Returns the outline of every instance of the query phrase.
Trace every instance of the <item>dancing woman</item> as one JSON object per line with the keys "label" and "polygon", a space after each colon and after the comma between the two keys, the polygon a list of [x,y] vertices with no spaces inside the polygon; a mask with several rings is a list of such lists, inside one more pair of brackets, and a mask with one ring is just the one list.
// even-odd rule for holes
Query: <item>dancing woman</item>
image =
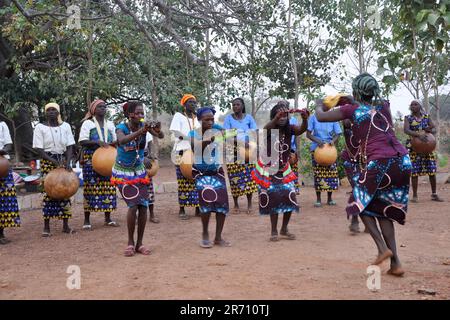
{"label": "dancing woman", "polygon": [[[299,136],[307,130],[307,125],[308,113],[302,113],[302,122],[301,126],[291,125],[289,122],[289,111],[284,104],[278,104],[270,110],[270,122],[263,128],[267,130],[265,140],[268,151],[267,155],[276,160],[266,164],[259,160],[254,171],[252,173],[252,177],[259,186],[259,211],[261,215],[270,215],[271,225],[271,234],[270,241],[278,241],[279,238],[277,226],[278,222],[278,215],[283,214],[283,219],[282,226],[280,230],[280,237],[293,240],[297,237],[288,231],[288,225],[292,212],[299,212],[299,206],[296,198],[295,181],[298,178],[291,168],[289,163],[291,142],[292,135]],[[272,144],[275,148],[276,156],[271,154],[271,148]],[[272,131],[278,131],[278,137],[272,137]]]}
{"label": "dancing woman", "polygon": [[[147,218],[148,196],[148,187],[150,183],[144,164],[144,153],[146,146],[146,134],[150,128],[150,124],[141,122],[144,118],[144,112],[143,103],[136,101],[130,101],[124,105],[123,111],[128,120],[120,124],[116,127],[116,131],[118,144],[118,152],[112,173],[111,182],[113,185],[117,186],[122,196],[128,207],[127,217],[128,237],[128,245],[123,255],[129,257],[134,256],[136,252],[146,255],[151,254],[150,250],[143,245],[143,237],[146,225]],[[136,217],[138,222],[137,241],[134,241],[134,234],[136,222]]]}
{"label": "dancing woman", "polygon": [[[318,121],[325,122],[341,121],[346,119],[350,120],[352,125],[351,129],[354,141],[360,141],[359,170],[354,177],[354,187],[347,206],[346,211],[348,216],[359,215],[364,224],[369,231],[378,249],[378,256],[372,264],[377,265],[390,258],[391,266],[387,274],[402,276],[404,272],[396,248],[394,221],[404,225],[407,211],[409,187],[409,180],[411,172],[411,162],[406,149],[395,136],[389,102],[381,100],[378,82],[370,74],[364,73],[354,79],[352,85],[355,102],[326,111],[321,100],[317,101],[316,113]],[[378,228],[377,220],[381,228],[381,233]]]}
{"label": "dancing woman", "polygon": [[[204,248],[210,248],[214,245],[227,247],[231,244],[222,238],[222,232],[224,225],[225,219],[229,211],[228,195],[225,177],[220,158],[221,153],[218,149],[223,145],[217,143],[214,133],[223,130],[223,128],[214,124],[214,118],[215,110],[210,107],[202,107],[197,112],[197,117],[202,125],[200,129],[190,131],[189,136],[191,140],[191,147],[194,153],[194,163],[192,173],[194,179],[199,201],[199,208],[203,227],[202,238],[200,246]],[[208,229],[210,217],[212,212],[216,212],[216,231],[214,243],[209,240],[209,234]]]}

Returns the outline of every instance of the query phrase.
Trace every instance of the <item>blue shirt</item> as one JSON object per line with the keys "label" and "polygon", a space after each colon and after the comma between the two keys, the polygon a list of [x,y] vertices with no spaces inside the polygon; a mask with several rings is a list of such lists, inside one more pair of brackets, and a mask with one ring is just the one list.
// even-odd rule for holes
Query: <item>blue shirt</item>
{"label": "blue shirt", "polygon": [[[203,152],[199,152],[194,149],[194,162],[193,166],[200,171],[204,172],[205,171],[214,171],[220,168],[220,157],[223,152],[217,152],[221,146],[215,141],[207,146]],[[200,132],[201,128],[197,130],[191,130],[188,135],[188,137],[193,137],[195,140],[202,141],[202,137]],[[224,128],[217,124],[213,124],[212,130],[223,130]]]}
{"label": "blue shirt", "polygon": [[[146,135],[142,135],[136,139],[124,145],[119,145],[117,149],[117,157],[116,161],[120,164],[126,166],[132,166],[136,167],[142,164],[144,156],[144,152],[146,148]],[[121,130],[125,135],[129,135],[131,133],[129,128],[127,124],[121,123],[116,127],[116,131]],[[140,123],[140,127],[144,126]]]}
{"label": "blue shirt", "polygon": [[[292,135],[291,142],[291,150],[292,152],[296,152],[297,148],[295,141],[296,136],[294,135]],[[289,123],[291,124],[289,125],[294,125],[298,126],[299,124],[297,118],[293,117],[291,117]]]}
{"label": "blue shirt", "polygon": [[[319,122],[316,117],[316,115],[312,115],[308,121],[308,128],[307,130],[311,132],[313,136],[327,143],[331,142],[334,136],[342,133],[341,127],[338,122]],[[317,143],[312,142],[310,148],[311,151],[314,151],[317,147]]]}
{"label": "blue shirt", "polygon": [[238,139],[242,139],[246,138],[249,130],[255,130],[257,129],[257,125],[255,121],[252,116],[248,114],[243,114],[245,115],[243,119],[239,120],[234,119],[231,113],[225,117],[225,118],[223,126],[224,129],[237,129],[238,133]]}

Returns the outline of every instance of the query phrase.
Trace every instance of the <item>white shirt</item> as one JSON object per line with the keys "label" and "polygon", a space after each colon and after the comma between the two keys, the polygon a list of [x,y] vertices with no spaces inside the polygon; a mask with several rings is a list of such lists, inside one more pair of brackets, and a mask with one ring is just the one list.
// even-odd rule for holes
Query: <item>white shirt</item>
{"label": "white shirt", "polygon": [[153,138],[152,133],[151,135],[148,131],[146,134],[146,145],[150,142],[154,141],[153,140]]}
{"label": "white shirt", "polygon": [[[8,144],[12,144],[12,142],[8,126],[7,125],[5,122],[0,122],[0,149],[2,149]],[[9,159],[9,155],[5,155],[5,158]]]}
{"label": "white shirt", "polygon": [[[174,143],[173,151],[179,151],[191,149],[190,142],[187,138],[189,131],[199,128],[199,123],[196,118],[190,119],[182,113],[176,112],[173,118],[169,129],[172,133],[171,138]],[[178,138],[180,135],[184,136],[184,140],[179,140]]]}
{"label": "white shirt", "polygon": [[[83,141],[87,141],[91,140],[91,130],[96,129],[95,122],[91,119],[89,119],[84,121],[81,127],[79,137],[79,142]],[[113,141],[106,141],[104,142],[110,143],[116,141],[117,139],[114,123],[110,121],[106,120],[106,124],[105,125],[107,129],[108,132],[112,135]],[[109,134],[107,134],[106,139],[108,139]]]}
{"label": "white shirt", "polygon": [[62,154],[66,151],[67,147],[75,144],[74,136],[73,136],[71,128],[69,124],[64,121],[60,126],[56,127],[50,127],[46,125],[40,123],[36,126],[34,130],[33,141],[33,148],[37,148],[42,149],[46,152],[49,152],[55,154]]}

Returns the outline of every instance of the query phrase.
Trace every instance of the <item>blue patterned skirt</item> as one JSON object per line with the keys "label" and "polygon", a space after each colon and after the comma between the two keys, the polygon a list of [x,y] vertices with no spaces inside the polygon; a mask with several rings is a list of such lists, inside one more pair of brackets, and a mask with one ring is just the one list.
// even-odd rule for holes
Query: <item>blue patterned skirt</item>
{"label": "blue patterned skirt", "polygon": [[299,206],[296,197],[295,181],[287,182],[288,183],[283,182],[283,173],[278,173],[270,176],[271,183],[268,188],[259,185],[259,211],[261,215],[278,214],[282,214],[292,212],[299,212]]}
{"label": "blue patterned skirt", "polygon": [[[71,206],[71,200],[57,200],[51,199],[43,190],[43,216],[45,221],[51,218],[64,219],[68,219],[72,217]],[[42,180],[42,186],[46,175],[52,170],[58,167],[54,164],[46,160],[42,159],[41,162],[41,171],[43,175]],[[56,160],[60,157],[60,155],[49,155]]]}
{"label": "blue patterned skirt", "polygon": [[314,156],[314,152],[311,153],[312,159],[312,164],[314,176],[314,180],[315,190],[318,192],[326,191],[327,192],[332,192],[338,189],[339,180],[337,166],[336,162],[330,166],[324,166],[320,165],[315,161]]}
{"label": "blue patterned skirt", "polygon": [[213,212],[220,213],[227,215],[229,211],[228,195],[224,171],[221,166],[217,172],[203,173],[193,167],[193,176],[195,180],[195,185],[198,196],[199,209],[201,213],[209,213]]}
{"label": "blue patterned skirt", "polygon": [[343,163],[344,170],[348,180],[352,188],[354,187],[358,178],[359,163],[346,160]]}
{"label": "blue patterned skirt", "polygon": [[232,196],[236,198],[244,195],[251,194],[257,191],[257,185],[253,180],[251,176],[251,172],[254,168],[254,164],[250,164],[229,163],[227,166],[227,171],[230,183],[231,191]]}
{"label": "blue patterned skirt", "polygon": [[368,163],[366,170],[356,173],[354,178],[355,184],[352,195],[350,196],[346,210],[348,216],[362,214],[383,218],[388,218],[404,225],[407,211],[409,192],[409,184],[412,166],[408,155],[404,155],[396,158],[373,160]]}
{"label": "blue patterned skirt", "polygon": [[111,213],[116,209],[117,205],[116,187],[111,184],[110,177],[103,176],[94,171],[92,165],[92,157],[95,150],[89,149],[85,149],[83,155],[84,164],[83,165],[83,184],[84,206],[84,211],[91,212],[98,212]]}
{"label": "blue patterned skirt", "polygon": [[129,167],[121,165],[117,160],[113,168],[111,180],[112,185],[117,186],[124,200],[129,208],[136,206],[141,206],[148,207],[148,187],[151,181],[151,180],[148,176],[143,163],[136,166]]}
{"label": "blue patterned skirt", "polygon": [[182,174],[179,166],[176,166],[176,174],[178,186],[178,199],[180,207],[199,207],[199,201],[198,194],[194,180],[186,179]]}
{"label": "blue patterned skirt", "polygon": [[0,178],[0,228],[19,227],[21,222],[20,220],[19,211],[16,192],[12,171],[10,170],[7,176],[3,178]]}

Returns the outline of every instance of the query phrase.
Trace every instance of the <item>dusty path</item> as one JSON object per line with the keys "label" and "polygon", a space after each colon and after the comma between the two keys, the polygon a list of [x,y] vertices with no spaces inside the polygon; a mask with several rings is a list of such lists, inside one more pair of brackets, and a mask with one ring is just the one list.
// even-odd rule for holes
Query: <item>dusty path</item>
{"label": "dusty path", "polygon": [[[377,252],[368,234],[350,235],[344,209],[348,189],[341,189],[336,196],[338,207],[313,208],[314,190],[306,187],[301,192],[301,214],[293,217],[290,230],[298,236],[296,241],[269,242],[269,217],[260,217],[255,211],[251,216],[244,213],[230,215],[226,222],[224,237],[234,245],[230,248],[201,249],[198,245],[201,228],[200,219],[193,217],[185,222],[177,218],[177,203],[176,194],[157,195],[156,210],[161,220],[160,225],[148,224],[144,242],[153,250],[152,256],[122,257],[126,242],[125,209],[122,202],[114,216],[121,225],[118,229],[104,227],[101,215],[92,218],[94,231],[82,231],[82,207],[76,206],[71,224],[80,231],[73,235],[61,234],[61,222],[51,222],[53,238],[41,238],[42,220],[40,211],[22,212],[23,226],[19,229],[6,231],[13,243],[0,247],[0,299],[424,299],[450,299],[450,266],[443,263],[450,260],[450,185],[439,185],[440,193],[446,203],[429,202],[428,186],[420,186],[421,203],[411,204],[406,226],[397,226],[400,257],[407,272],[405,278],[395,278],[382,274],[380,292],[370,292],[366,286],[366,268]],[[66,286],[68,265],[78,265],[81,269],[81,290],[68,290]],[[160,181],[173,180],[171,168],[162,168],[159,177]],[[438,292],[435,297],[419,295],[416,291],[422,287],[434,289]],[[211,233],[216,224],[212,218]],[[384,264],[381,271],[386,272],[388,266]]]}

